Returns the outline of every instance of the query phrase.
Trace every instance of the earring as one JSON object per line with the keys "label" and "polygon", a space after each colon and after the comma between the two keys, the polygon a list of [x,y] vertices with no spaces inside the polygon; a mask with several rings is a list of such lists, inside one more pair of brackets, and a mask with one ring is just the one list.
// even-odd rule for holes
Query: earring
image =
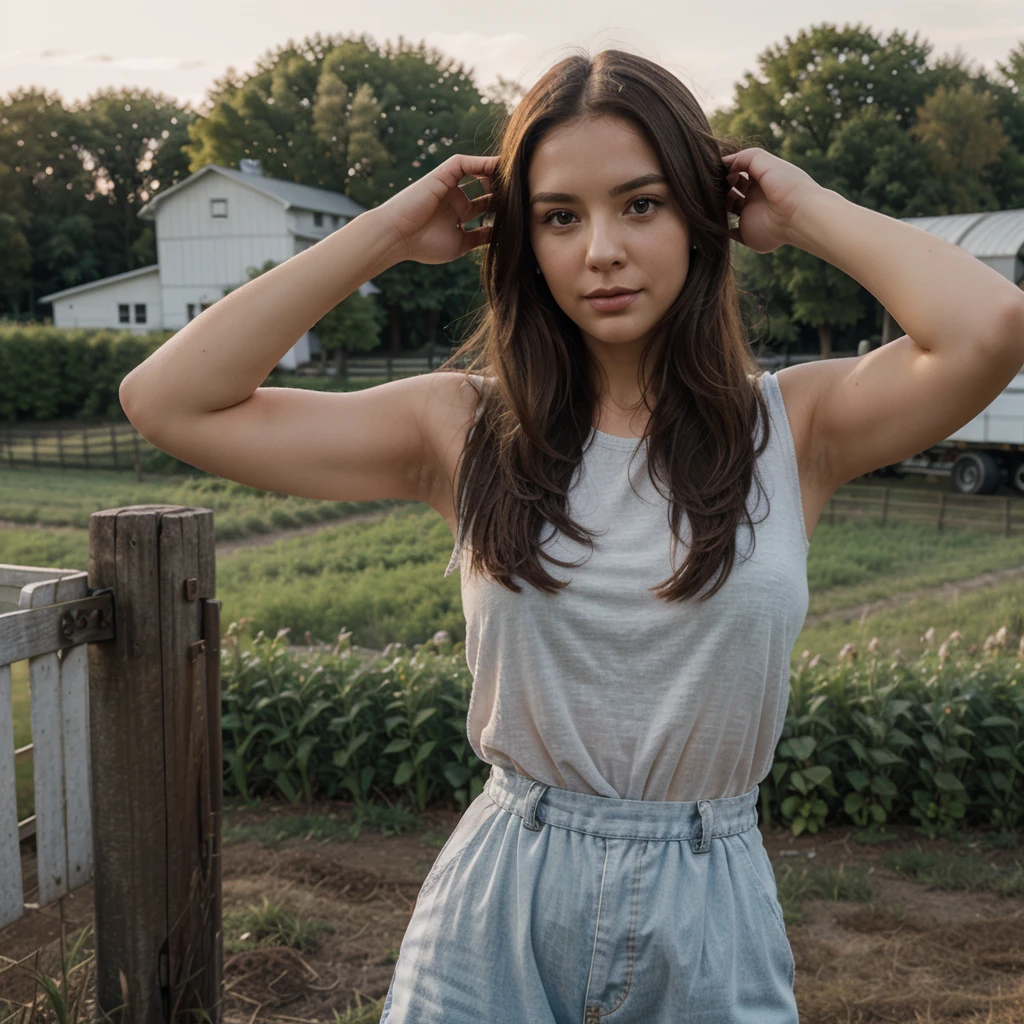
{"label": "earring", "polygon": [[541,271],[538,263],[536,266],[536,272],[537,274],[541,274]]}

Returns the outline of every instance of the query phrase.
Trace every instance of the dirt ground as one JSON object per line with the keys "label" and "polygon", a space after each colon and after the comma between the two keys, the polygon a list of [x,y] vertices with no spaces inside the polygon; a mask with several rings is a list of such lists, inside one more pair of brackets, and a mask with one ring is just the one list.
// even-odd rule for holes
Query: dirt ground
{"label": "dirt ground", "polygon": [[[1024,895],[1003,896],[989,890],[946,891],[908,880],[882,863],[886,854],[916,850],[958,858],[968,853],[1009,873],[1024,866],[1020,848],[988,849],[980,835],[954,841],[927,841],[908,827],[896,828],[897,840],[871,846],[855,841],[852,828],[838,827],[799,837],[761,827],[774,866],[796,964],[796,993],[802,1024],[861,1024],[880,1022],[959,1022],[1005,1024],[1024,1022]],[[300,1022],[377,1021],[420,884],[460,816],[458,812],[438,810],[423,814],[419,831],[390,836],[365,826],[357,839],[225,839],[223,850],[225,941],[239,939],[231,933],[231,913],[270,900],[296,917],[331,925],[316,947],[305,951],[281,945],[225,954],[226,1024],[253,1024],[258,1020]],[[0,966],[0,1014],[31,999],[31,982],[26,972],[3,968],[49,943],[38,964],[54,972],[61,907],[33,911],[3,933]],[[871,901],[798,899],[805,872],[840,866],[869,871]],[[343,801],[304,810],[269,802],[255,810],[226,809],[225,831],[269,825],[295,814],[331,813],[344,823],[352,807]],[[62,901],[67,935],[91,920],[91,887],[85,886]]]}

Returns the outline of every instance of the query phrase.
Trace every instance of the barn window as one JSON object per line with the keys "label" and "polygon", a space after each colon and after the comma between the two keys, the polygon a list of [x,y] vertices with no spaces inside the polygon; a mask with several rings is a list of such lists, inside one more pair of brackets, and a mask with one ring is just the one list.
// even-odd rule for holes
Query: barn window
{"label": "barn window", "polygon": [[135,322],[142,324],[146,323],[146,304],[135,304]]}
{"label": "barn window", "polygon": [[118,315],[120,323],[130,323],[129,308],[130,310],[129,304],[118,304]]}
{"label": "barn window", "polygon": [[314,226],[319,227],[323,227],[323,214],[320,212],[314,212],[313,217],[314,222]]}
{"label": "barn window", "polygon": [[187,318],[190,322],[195,316],[195,304],[190,302],[187,306]]}
{"label": "barn window", "polygon": [[227,218],[227,202],[226,198],[214,198],[210,200],[212,217],[217,218]]}

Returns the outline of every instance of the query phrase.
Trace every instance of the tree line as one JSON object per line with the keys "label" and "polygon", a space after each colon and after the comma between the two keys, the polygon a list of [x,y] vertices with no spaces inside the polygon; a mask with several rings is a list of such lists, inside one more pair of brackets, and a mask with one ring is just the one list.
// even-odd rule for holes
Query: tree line
{"label": "tree line", "polygon": [[[106,89],[72,105],[46,90],[23,89],[0,98],[0,318],[39,319],[48,309],[37,296],[157,262],[154,224],[136,217],[142,204],[210,162],[236,168],[243,157],[260,159],[265,174],[334,190],[371,209],[455,152],[483,152],[524,88],[502,78],[483,93],[463,65],[426,44],[318,34],[265,53],[248,72],[228,68],[197,109],[150,90]],[[931,60],[931,43],[896,29],[885,36],[865,26],[822,23],[765,48],[735,87],[729,104],[708,114],[714,130],[763,147],[806,169],[816,181],[859,204],[896,217],[1024,208],[1024,40],[991,72],[975,67],[960,53]],[[737,245],[735,255],[750,333],[769,347],[808,343],[827,356],[842,336],[874,334],[881,324],[878,304],[855,280],[793,246],[762,256]],[[363,349],[383,334],[391,350],[457,341],[479,294],[479,251],[446,265],[430,266],[404,261],[374,279],[382,293],[340,304],[321,325],[325,339],[361,336]]]}

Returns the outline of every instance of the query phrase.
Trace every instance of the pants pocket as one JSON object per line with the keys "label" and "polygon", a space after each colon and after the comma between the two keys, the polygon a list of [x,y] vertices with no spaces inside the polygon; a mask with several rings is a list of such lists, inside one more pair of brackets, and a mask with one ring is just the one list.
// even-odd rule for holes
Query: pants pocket
{"label": "pants pocket", "polygon": [[779,937],[788,958],[790,967],[790,983],[795,979],[795,962],[785,925],[784,915],[777,894],[777,887],[772,864],[763,843],[760,833],[756,826],[733,837],[737,840],[748,869],[748,875],[753,887],[767,906],[772,919],[777,925]]}
{"label": "pants pocket", "polygon": [[441,849],[422,884],[418,896],[418,900],[423,898],[434,886],[442,875],[446,867],[455,861],[463,849],[473,838],[477,828],[481,824],[483,815],[494,804],[486,792],[482,792],[469,806],[463,814],[455,828]]}

